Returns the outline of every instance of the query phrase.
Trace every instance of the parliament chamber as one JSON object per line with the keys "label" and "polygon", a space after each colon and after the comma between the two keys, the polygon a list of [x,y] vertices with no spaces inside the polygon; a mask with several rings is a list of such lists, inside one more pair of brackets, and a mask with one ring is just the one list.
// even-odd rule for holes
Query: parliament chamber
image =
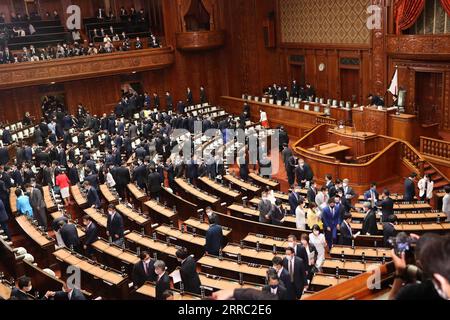
{"label": "parliament chamber", "polygon": [[289,300],[301,305],[313,300],[450,300],[450,0],[95,0],[0,1],[0,300]]}

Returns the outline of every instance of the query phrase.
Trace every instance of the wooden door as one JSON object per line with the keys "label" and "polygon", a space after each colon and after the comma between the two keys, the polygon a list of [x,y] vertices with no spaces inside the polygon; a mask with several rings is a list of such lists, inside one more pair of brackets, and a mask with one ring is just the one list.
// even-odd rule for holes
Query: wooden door
{"label": "wooden door", "polygon": [[341,96],[341,100],[347,102],[351,102],[352,104],[359,103],[360,92],[359,71],[358,69],[354,69],[340,68],[340,80]]}
{"label": "wooden door", "polygon": [[416,72],[416,80],[415,82],[416,86],[415,90],[416,96],[416,108],[421,124],[434,124],[439,123],[442,129],[443,125],[441,117],[440,117],[442,109],[443,99],[443,73],[429,72]]}

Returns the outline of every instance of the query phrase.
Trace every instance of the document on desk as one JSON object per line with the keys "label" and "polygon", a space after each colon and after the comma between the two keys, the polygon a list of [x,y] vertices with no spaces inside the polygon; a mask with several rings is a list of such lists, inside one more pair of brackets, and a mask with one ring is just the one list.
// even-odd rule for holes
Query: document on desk
{"label": "document on desk", "polygon": [[178,270],[176,270],[170,274],[170,277],[172,277],[173,281],[174,284],[178,283],[182,281],[180,271]]}

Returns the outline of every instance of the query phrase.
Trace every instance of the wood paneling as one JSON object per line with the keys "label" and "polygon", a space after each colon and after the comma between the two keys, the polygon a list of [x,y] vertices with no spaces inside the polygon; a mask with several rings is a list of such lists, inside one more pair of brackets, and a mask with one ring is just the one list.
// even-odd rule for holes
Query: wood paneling
{"label": "wood paneling", "polygon": [[37,87],[32,87],[28,88],[19,88],[7,90],[0,90],[0,122],[10,122],[23,119],[25,112],[29,111],[31,115],[37,118],[41,117],[41,112],[40,107],[41,103],[40,99],[40,95]]}
{"label": "wood paneling", "polygon": [[192,51],[199,51],[212,49],[220,47],[224,45],[225,41],[225,33],[222,31],[204,31],[200,32],[187,32],[177,33],[176,38],[177,48],[181,50]]}

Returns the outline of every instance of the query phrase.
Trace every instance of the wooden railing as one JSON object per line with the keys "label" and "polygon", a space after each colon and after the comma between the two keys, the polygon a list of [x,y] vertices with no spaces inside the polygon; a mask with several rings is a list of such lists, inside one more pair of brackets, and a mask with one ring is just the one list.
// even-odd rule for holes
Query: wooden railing
{"label": "wooden railing", "polygon": [[425,155],[437,158],[448,161],[450,161],[450,142],[441,140],[434,139],[426,137],[420,137],[420,152]]}
{"label": "wooden railing", "polygon": [[368,162],[379,154],[379,152],[374,152],[376,153],[373,153],[361,156],[356,158],[356,163],[361,164],[367,163]]}
{"label": "wooden railing", "polygon": [[402,141],[402,160],[414,168],[415,172],[419,175],[422,176],[424,175],[424,165],[425,159],[423,159],[419,152],[412,146],[408,143],[404,141]]}
{"label": "wooden railing", "polygon": [[[393,263],[389,263],[381,266],[372,271],[364,273],[355,277],[335,286],[330,287],[304,299],[306,300],[372,300],[376,298],[378,293],[393,279],[394,267]],[[378,281],[379,286],[378,289],[374,281]],[[375,287],[371,286],[375,284]]]}
{"label": "wooden railing", "polygon": [[318,116],[316,120],[318,125],[323,124],[331,125],[333,126],[337,126],[338,122],[336,119],[322,116]]}

